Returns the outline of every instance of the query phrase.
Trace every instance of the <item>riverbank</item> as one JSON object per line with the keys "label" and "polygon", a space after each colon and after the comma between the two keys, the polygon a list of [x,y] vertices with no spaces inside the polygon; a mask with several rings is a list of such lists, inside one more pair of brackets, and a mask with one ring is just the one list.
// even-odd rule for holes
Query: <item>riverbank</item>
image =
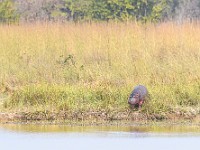
{"label": "riverbank", "polygon": [[[196,122],[200,121],[200,109],[198,100],[194,99],[195,105],[192,103],[182,103],[177,100],[169,100],[165,101],[160,99],[166,95],[156,92],[160,86],[154,86],[153,88],[149,88],[150,98],[145,102],[140,110],[130,108],[127,99],[130,87],[124,86],[119,87],[108,84],[100,84],[95,86],[91,85],[80,86],[76,85],[68,85],[34,84],[30,86],[25,86],[11,92],[5,93],[2,99],[0,107],[1,112],[0,117],[0,122],[22,122],[47,121],[52,122],[56,121],[61,122],[66,121],[85,122],[85,121],[93,123],[97,122],[128,121],[141,122],[170,121],[174,122],[179,121],[187,121]],[[164,88],[170,88],[177,91],[178,87],[168,85]],[[184,93],[180,92],[173,95],[174,96],[180,96]],[[192,102],[189,98],[188,101]]]}
{"label": "riverbank", "polygon": [[196,115],[190,113],[178,114],[174,114],[156,115],[158,114],[149,115],[138,112],[121,112],[111,116],[108,115],[103,112],[91,112],[79,114],[69,114],[66,112],[55,113],[53,112],[23,112],[19,113],[0,113],[0,123],[29,123],[50,124],[65,124],[78,125],[82,124],[91,125],[104,125],[119,124],[123,125],[130,124],[150,124],[158,122],[165,124],[188,124],[192,123],[196,124],[200,124],[200,114],[196,114]]}

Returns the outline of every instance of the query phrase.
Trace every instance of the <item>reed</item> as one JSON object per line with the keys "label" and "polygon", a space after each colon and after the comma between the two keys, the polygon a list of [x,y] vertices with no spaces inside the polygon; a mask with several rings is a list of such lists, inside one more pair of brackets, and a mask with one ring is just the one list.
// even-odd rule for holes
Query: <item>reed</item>
{"label": "reed", "polygon": [[143,113],[156,114],[195,110],[199,114],[200,98],[200,24],[185,23],[180,25],[170,22],[157,25],[151,24],[145,25],[129,22],[131,23],[103,23],[63,24],[55,23],[14,25],[0,25],[0,85],[1,95],[8,97],[3,102],[3,109],[11,111],[34,111],[38,110],[61,111],[92,111],[96,110],[109,112],[128,111],[127,97],[135,85],[140,84],[146,85],[152,98],[142,109]]}

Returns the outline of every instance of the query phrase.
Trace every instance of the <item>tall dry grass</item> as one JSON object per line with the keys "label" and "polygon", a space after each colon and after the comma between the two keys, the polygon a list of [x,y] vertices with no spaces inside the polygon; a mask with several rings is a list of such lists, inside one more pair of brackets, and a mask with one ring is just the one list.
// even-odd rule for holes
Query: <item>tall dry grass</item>
{"label": "tall dry grass", "polygon": [[11,26],[0,25],[0,71],[1,95],[5,97],[4,107],[14,109],[19,111],[45,109],[54,111],[67,110],[85,111],[94,110],[104,110],[109,112],[118,111],[124,111],[128,109],[127,98],[129,94],[135,85],[140,84],[146,85],[151,96],[151,101],[142,108],[144,112],[153,113],[158,113],[191,110],[195,110],[199,114],[200,98],[200,24],[186,24],[179,25],[172,23],[165,23],[157,25],[150,24],[146,26],[134,23],[123,23],[61,24],[42,24]]}

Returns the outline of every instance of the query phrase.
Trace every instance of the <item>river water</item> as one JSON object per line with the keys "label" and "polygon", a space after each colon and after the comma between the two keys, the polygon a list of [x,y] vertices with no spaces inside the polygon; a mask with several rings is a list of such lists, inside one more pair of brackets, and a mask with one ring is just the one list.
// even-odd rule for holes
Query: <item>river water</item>
{"label": "river water", "polygon": [[158,126],[160,125],[152,126],[142,126],[138,125],[130,126],[76,126],[54,125],[33,125],[11,124],[12,125],[4,124],[0,124],[0,149],[3,150],[147,150],[181,150],[196,149],[200,149],[200,126]]}

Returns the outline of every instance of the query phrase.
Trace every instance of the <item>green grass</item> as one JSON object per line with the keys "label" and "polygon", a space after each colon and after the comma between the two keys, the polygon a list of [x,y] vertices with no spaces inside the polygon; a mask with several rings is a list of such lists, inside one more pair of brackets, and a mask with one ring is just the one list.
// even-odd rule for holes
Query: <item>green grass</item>
{"label": "green grass", "polygon": [[125,24],[121,23],[100,24],[44,24],[9,26],[4,25],[0,26],[0,54],[0,94],[5,96],[1,109],[2,111],[23,112],[45,111],[58,112],[63,111],[78,112],[103,111],[110,113],[124,112],[130,110],[127,103],[127,98],[135,85],[142,84],[147,87],[150,94],[150,100],[143,106],[141,111],[146,114],[163,114],[179,112],[187,112],[194,110],[199,114],[200,98],[200,45],[199,41],[200,37],[200,24],[188,24],[176,25],[173,23],[166,23],[155,26],[150,24],[146,26],[130,23]]}
{"label": "green grass", "polygon": [[[101,112],[105,112],[108,114],[122,112],[126,112],[130,110],[130,109],[127,103],[127,98],[130,91],[131,87],[125,86],[118,86],[109,84],[105,85],[87,86],[65,85],[53,85],[45,84],[37,85],[33,85],[24,87],[21,89],[16,91],[11,95],[10,99],[4,102],[4,108],[15,112],[35,112],[39,111],[62,112],[64,111],[72,113]],[[199,103],[200,95],[195,93],[199,93],[199,87],[195,87],[194,85],[190,87],[185,87],[173,86],[164,87],[162,86],[156,86],[149,88],[150,100],[145,103],[140,112],[147,114],[161,114],[172,113],[178,111],[185,112],[195,109],[195,113],[199,113]],[[162,91],[159,89],[165,89]]]}
{"label": "green grass", "polygon": [[89,87],[62,86],[54,85],[55,86],[49,85],[35,85],[33,86],[26,87],[22,90],[20,90],[14,93],[11,97],[10,101],[7,101],[7,103],[4,103],[5,107],[17,107],[21,108],[25,107],[27,109],[33,109],[37,110],[37,108],[42,106],[42,109],[47,109],[59,111],[83,111],[94,110],[98,111],[103,110],[110,111],[114,108],[122,109],[122,110],[127,106],[123,103],[127,103],[126,98],[127,95],[125,94],[127,89],[108,88],[102,87],[95,88]]}

